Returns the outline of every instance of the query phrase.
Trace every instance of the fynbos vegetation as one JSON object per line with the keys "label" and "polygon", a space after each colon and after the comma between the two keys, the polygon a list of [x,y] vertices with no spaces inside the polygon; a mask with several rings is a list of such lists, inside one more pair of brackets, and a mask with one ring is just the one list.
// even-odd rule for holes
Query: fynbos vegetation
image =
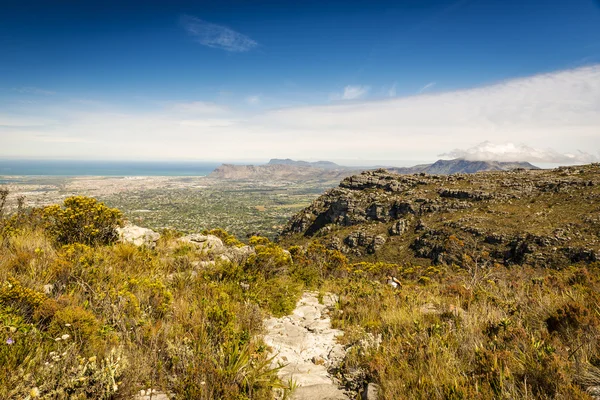
{"label": "fynbos vegetation", "polygon": [[[265,317],[289,315],[304,291],[331,292],[338,296],[331,313],[334,327],[345,333],[337,339],[344,349],[338,364],[329,364],[331,373],[352,399],[376,386],[380,399],[590,399],[600,392],[600,266],[598,262],[597,165],[549,172],[509,172],[480,175],[474,178],[413,176],[386,180],[388,186],[407,184],[405,192],[383,189],[377,173],[342,183],[354,187],[330,192],[289,222],[286,240],[280,243],[254,235],[246,245],[222,229],[190,237],[165,230],[154,246],[116,242],[121,213],[87,197],[69,198],[60,206],[16,211],[0,219],[0,398],[131,398],[150,389],[177,399],[264,399],[293,395],[294,381],[280,381],[271,349],[263,342]],[[536,195],[517,195],[516,182]],[[388,205],[397,211],[392,217],[387,211]]]}

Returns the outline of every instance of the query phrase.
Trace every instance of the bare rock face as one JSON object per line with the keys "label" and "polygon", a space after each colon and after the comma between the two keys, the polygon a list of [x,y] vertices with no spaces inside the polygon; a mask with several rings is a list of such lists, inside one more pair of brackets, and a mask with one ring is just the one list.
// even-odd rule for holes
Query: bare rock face
{"label": "bare rock face", "polygon": [[398,236],[403,234],[408,230],[409,226],[409,222],[405,219],[401,219],[397,221],[389,228],[389,234]]}
{"label": "bare rock face", "polygon": [[141,227],[134,225],[130,224],[121,228],[117,228],[117,232],[119,236],[119,240],[124,243],[131,243],[137,246],[141,246],[144,245],[151,248],[156,245],[156,241],[160,238],[160,234],[150,229]]}
{"label": "bare rock face", "polygon": [[365,249],[367,253],[372,254],[381,248],[386,242],[385,236],[381,235],[375,235],[369,234],[363,231],[355,231],[349,235],[344,239],[344,243],[351,249],[357,249],[361,247]]}

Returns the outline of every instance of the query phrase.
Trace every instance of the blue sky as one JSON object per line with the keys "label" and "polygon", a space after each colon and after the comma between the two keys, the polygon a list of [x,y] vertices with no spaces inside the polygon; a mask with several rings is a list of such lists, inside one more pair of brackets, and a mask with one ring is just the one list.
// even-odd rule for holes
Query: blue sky
{"label": "blue sky", "polygon": [[[485,141],[525,148],[573,154],[583,151],[596,158],[600,149],[598,123],[600,46],[600,2],[589,0],[551,1],[481,0],[437,1],[215,1],[3,1],[0,17],[0,157],[180,159],[267,159],[271,157],[389,160],[433,159],[445,151],[471,148]],[[445,125],[435,127],[425,118],[405,123],[391,117],[415,109]],[[298,138],[322,139],[330,152],[295,143]],[[381,148],[360,145],[366,134],[381,142]],[[343,121],[362,113],[365,117],[349,128]],[[106,139],[121,140],[121,151],[102,143]],[[443,108],[454,109],[460,118],[450,121]],[[565,117],[557,124],[552,114],[565,110]],[[478,112],[461,114],[473,104]],[[524,121],[540,120],[539,127]],[[376,126],[390,116],[384,128]],[[198,151],[188,151],[191,143]]]}

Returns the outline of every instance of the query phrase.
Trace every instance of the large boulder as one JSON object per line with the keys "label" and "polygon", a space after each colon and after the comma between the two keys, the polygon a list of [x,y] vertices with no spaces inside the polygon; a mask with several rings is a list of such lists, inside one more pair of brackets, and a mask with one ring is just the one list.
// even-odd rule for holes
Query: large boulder
{"label": "large boulder", "polygon": [[224,251],[226,247],[220,238],[216,236],[212,235],[205,235],[196,233],[194,234],[187,235],[179,239],[183,242],[189,243],[194,245],[201,251],[209,252],[214,253],[220,253]]}
{"label": "large boulder", "polygon": [[192,244],[197,247],[200,251],[205,253],[215,258],[219,258],[225,261],[238,262],[238,263],[244,261],[250,254],[254,253],[254,249],[247,245],[239,247],[237,246],[226,246],[219,237],[209,234],[205,235],[201,234],[191,234],[180,238],[181,241]]}
{"label": "large boulder", "polygon": [[141,246],[144,245],[148,247],[154,247],[156,243],[160,237],[160,234],[150,229],[137,226],[132,224],[128,224],[121,228],[117,228],[117,232],[119,236],[119,241],[123,243],[131,243],[137,246]]}

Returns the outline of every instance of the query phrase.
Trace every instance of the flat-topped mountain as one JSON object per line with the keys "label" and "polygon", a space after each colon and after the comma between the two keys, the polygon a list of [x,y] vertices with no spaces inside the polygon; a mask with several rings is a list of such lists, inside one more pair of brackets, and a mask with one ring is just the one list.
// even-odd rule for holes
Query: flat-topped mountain
{"label": "flat-topped mountain", "polygon": [[563,167],[552,170],[523,170],[483,172],[474,174],[436,175],[398,175],[383,169],[368,171],[343,179],[339,186],[326,192],[305,209],[293,217],[282,232],[281,241],[293,243],[315,237],[331,249],[337,249],[351,256],[371,256],[375,259],[396,262],[400,260],[418,263],[453,263],[465,254],[472,258],[484,255],[489,262],[553,266],[600,260],[600,163],[575,167]]}
{"label": "flat-topped mountain", "polygon": [[325,169],[339,169],[348,168],[329,161],[323,161],[309,162],[300,160],[284,159],[271,159],[267,165],[287,165],[294,166],[309,167]]}
{"label": "flat-topped mountain", "polygon": [[355,170],[343,169],[320,168],[312,166],[280,164],[275,163],[263,165],[240,165],[224,164],[215,169],[209,176],[211,178],[230,180],[245,180],[268,181],[288,180],[289,181],[308,181],[312,180],[327,181],[338,181],[343,178],[358,172]]}
{"label": "flat-topped mountain", "polygon": [[386,168],[391,172],[401,174],[409,174],[422,173],[446,175],[460,173],[474,173],[484,171],[502,171],[511,170],[519,168],[528,169],[540,169],[528,162],[509,162],[487,161],[471,161],[463,159],[453,159],[451,160],[439,160],[432,164],[422,164],[411,167],[399,168]]}

